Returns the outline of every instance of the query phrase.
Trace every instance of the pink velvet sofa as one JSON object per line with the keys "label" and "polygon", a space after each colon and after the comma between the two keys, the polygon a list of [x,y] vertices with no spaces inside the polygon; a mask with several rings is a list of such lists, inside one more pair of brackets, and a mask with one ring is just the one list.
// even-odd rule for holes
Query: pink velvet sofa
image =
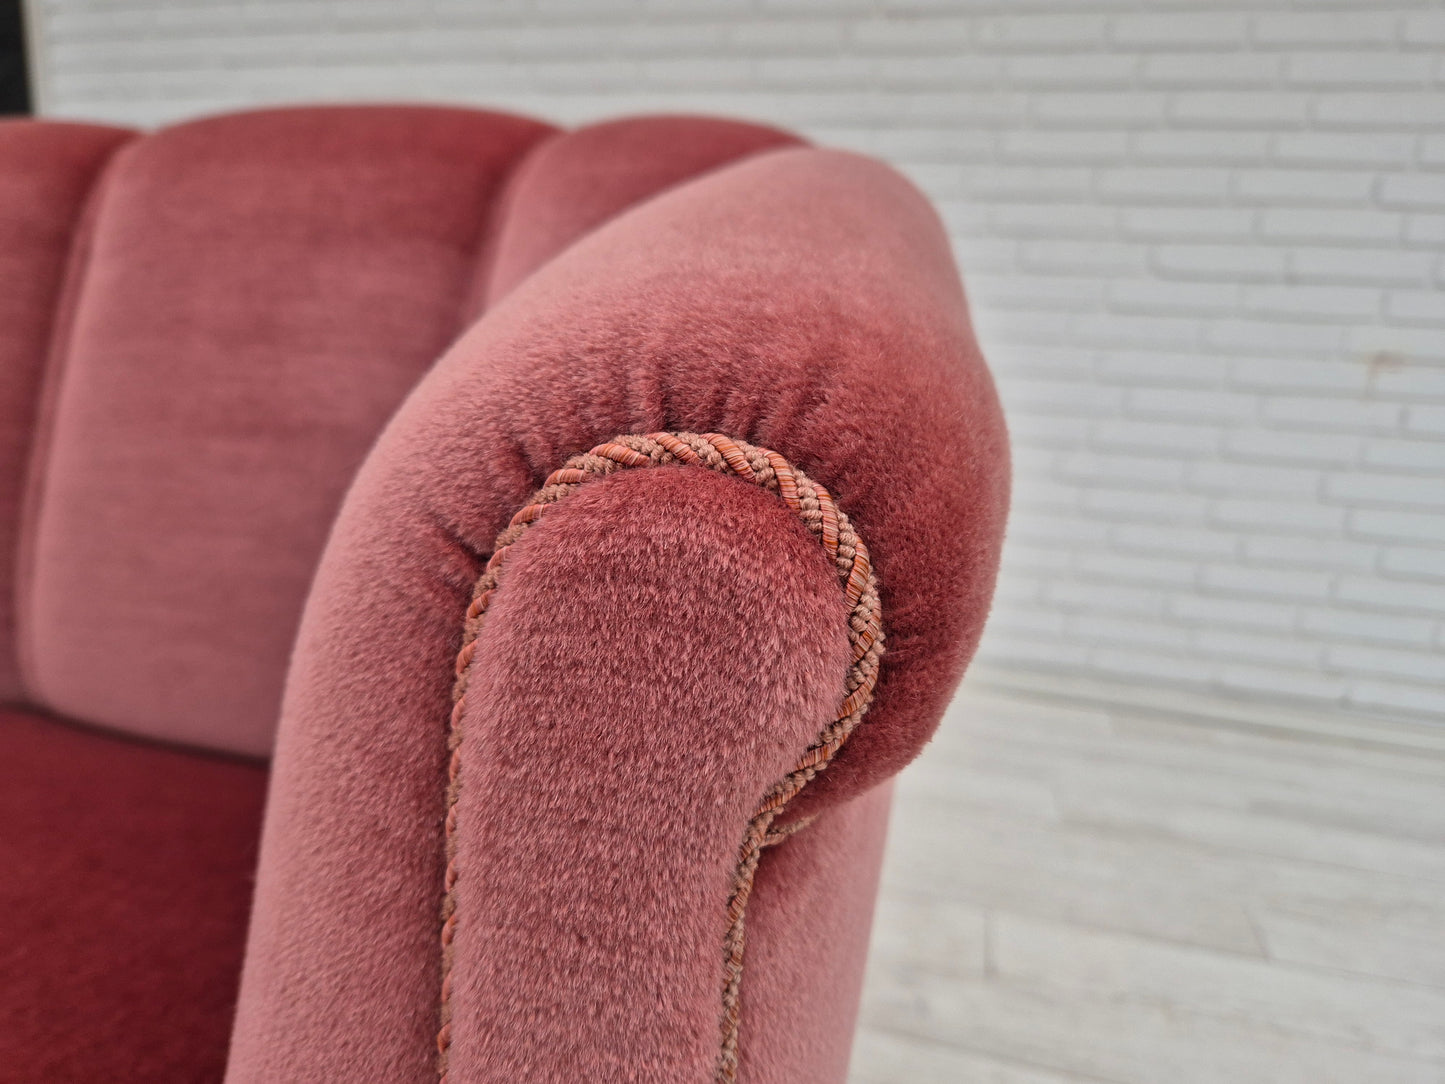
{"label": "pink velvet sofa", "polygon": [[11,121],[0,127],[0,658],[0,1078],[10,1081],[837,1083],[844,1080],[894,775],[928,739],[979,638],[993,586],[1009,488],[1006,434],[940,222],[919,193],[886,166],[753,124],[647,117],[564,132],[529,119],[457,108],[364,107],[257,111],[142,134],[79,124]]}

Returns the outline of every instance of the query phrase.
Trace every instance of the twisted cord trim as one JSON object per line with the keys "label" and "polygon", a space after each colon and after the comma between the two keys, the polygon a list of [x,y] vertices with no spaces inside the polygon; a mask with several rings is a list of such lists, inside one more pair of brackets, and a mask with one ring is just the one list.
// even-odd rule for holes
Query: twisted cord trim
{"label": "twisted cord trim", "polygon": [[696,465],[736,476],[776,493],[826,548],[851,609],[847,624],[852,656],[841,703],[833,720],[808,746],[793,769],[764,792],[743,836],[727,909],[728,927],[723,946],[724,977],[720,1019],[720,1050],[714,1077],[715,1084],[734,1084],[737,1076],[740,993],[745,941],[745,914],[761,852],[809,824],[811,817],[775,829],[772,825],[784,808],[833,758],[859,723],[871,700],[884,643],[879,596],[868,549],[830,493],[777,453],[720,435],[678,432],[622,436],[575,457],[553,473],[499,535],[490,558],[478,580],[466,613],[462,645],[457,655],[448,740],[449,755],[445,821],[445,870],[441,920],[442,975],[439,1030],[437,1036],[439,1082],[447,1084],[452,1013],[451,993],[457,911],[457,808],[461,771],[462,722],[478,633],[498,585],[509,549],[546,510],[585,483],[624,468],[658,466],[673,463]]}

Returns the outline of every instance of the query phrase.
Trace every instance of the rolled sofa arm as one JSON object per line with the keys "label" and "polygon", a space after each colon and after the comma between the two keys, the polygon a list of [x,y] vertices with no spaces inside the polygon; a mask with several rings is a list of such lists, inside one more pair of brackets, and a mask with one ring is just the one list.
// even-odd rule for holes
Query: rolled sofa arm
{"label": "rolled sofa arm", "polygon": [[[461,339],[410,398],[378,443],[350,493],[313,586],[288,679],[228,1081],[320,1080],[447,1081],[818,1081],[842,1081],[892,774],[927,740],[977,640],[992,589],[1007,495],[1006,436],[940,227],[921,197],[887,168],[847,154],[791,149],[762,155],[682,187],[618,218],[535,273]],[[870,635],[840,510],[872,550],[887,646],[869,713],[844,744],[831,740],[867,695],[854,698]],[[739,892],[754,875],[740,1006],[735,982]],[[753,872],[746,839],[759,825],[773,846]],[[774,819],[767,803],[803,771],[805,784]],[[794,468],[818,487],[803,501],[781,477]]]}
{"label": "rolled sofa arm", "polygon": [[[760,485],[774,480],[765,462],[756,474],[730,440],[659,436],[606,444],[562,469],[518,515],[515,541],[498,546],[471,608],[483,623],[460,653],[449,833],[454,842],[443,909],[443,1052],[461,1080],[642,1079],[704,1081],[735,1069],[745,909],[762,848],[771,838],[777,813],[826,758],[866,703],[879,639],[864,627],[870,647],[852,667],[849,606],[826,553],[776,497],[759,500],[715,454],[719,447],[737,457],[740,473]],[[619,465],[702,462],[706,456],[730,476],[720,484],[710,472],[686,467],[610,474]],[[792,511],[822,519],[811,486]],[[851,696],[845,674],[862,673]]]}

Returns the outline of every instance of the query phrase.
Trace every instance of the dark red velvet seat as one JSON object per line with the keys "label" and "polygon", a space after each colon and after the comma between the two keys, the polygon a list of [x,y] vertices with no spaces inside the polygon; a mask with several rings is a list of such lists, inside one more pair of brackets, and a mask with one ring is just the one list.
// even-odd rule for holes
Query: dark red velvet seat
{"label": "dark red velvet seat", "polygon": [[197,1081],[843,1081],[893,776],[925,743],[978,640],[992,590],[1007,499],[1007,440],[941,226],[921,196],[887,167],[752,124],[644,117],[567,132],[521,118],[454,108],[281,109],[206,120],[148,135],[47,121],[0,124],[0,701],[0,912],[0,1078],[20,1080]]}
{"label": "dark red velvet seat", "polygon": [[179,750],[81,728],[29,712],[0,709],[0,999],[0,1078],[9,1081],[214,1081],[222,1076],[243,950],[266,781],[265,767],[258,761]]}

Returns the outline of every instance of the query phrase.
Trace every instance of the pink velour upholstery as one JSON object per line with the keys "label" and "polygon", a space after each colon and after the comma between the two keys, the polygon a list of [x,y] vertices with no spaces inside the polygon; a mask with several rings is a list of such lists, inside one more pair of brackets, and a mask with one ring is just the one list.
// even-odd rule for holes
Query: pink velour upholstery
{"label": "pink velour upholstery", "polygon": [[675,184],[747,155],[801,142],[795,135],[766,127],[718,119],[686,117],[650,117],[608,122],[556,135],[536,148],[515,172],[503,197],[490,265],[478,279],[480,310],[496,302],[538,267],[580,237],[628,207]]}
{"label": "pink velour upholstery", "polygon": [[134,143],[119,155],[104,180],[68,342],[52,363],[61,371],[36,509],[27,600],[23,597],[29,691],[54,710],[128,731],[255,755],[270,751],[291,637],[327,530],[356,465],[397,403],[458,331],[492,196],[518,155],[550,129],[528,121],[455,109],[294,109],[183,125]]}
{"label": "pink velour upholstery", "polygon": [[[832,487],[875,554],[890,645],[874,709],[836,761],[795,804],[828,815],[902,766],[928,737],[982,627],[1001,532],[1007,461],[997,408],[937,219],[916,192],[884,166],[837,152],[781,149],[723,169],[621,215],[533,274],[458,342],[408,399],[364,466],[338,522],[303,621],[283,715],[231,1080],[344,1077],[377,1070],[392,1080],[426,1080],[437,977],[438,774],[452,675],[435,660],[452,652],[479,558],[531,490],[570,455],[622,432],[716,430],[777,450]],[[454,1053],[464,1080],[614,1078],[624,1063],[639,1081],[704,1079],[717,1028],[716,991],[728,873],[752,803],[820,725],[841,691],[842,660],[807,678],[826,653],[791,630],[816,622],[814,590],[840,605],[819,564],[813,589],[796,594],[810,555],[785,549],[795,525],[754,492],[751,537],[733,529],[723,481],[680,468],[675,483],[649,476],[610,479],[551,514],[516,559],[478,652],[485,692],[462,725],[476,735],[472,782],[463,787]],[[800,920],[771,935],[812,952],[818,932]],[[836,1041],[835,1025],[815,1017],[808,1045]],[[661,923],[679,954],[661,955],[650,937]],[[703,555],[732,549],[737,563],[717,570]],[[353,932],[364,924],[372,954],[358,958]],[[371,1027],[336,1026],[339,1006]],[[720,640],[742,671],[716,662]],[[569,872],[537,880],[537,866]]]}
{"label": "pink velour upholstery", "polygon": [[[0,276],[37,269],[13,330],[0,327],[0,408],[18,420],[13,450],[0,443],[0,502],[15,548],[14,633],[0,620],[0,695],[93,725],[238,754],[274,754],[249,934],[228,1056],[215,1035],[236,991],[235,920],[174,938],[210,962],[184,978],[117,946],[75,941],[99,963],[77,969],[62,939],[29,984],[0,989],[0,1047],[40,1066],[53,1031],[24,1006],[32,993],[141,1031],[94,1041],[91,1079],[272,1081],[438,1081],[449,731],[454,667],[469,597],[500,529],[567,459],[622,433],[712,431],[776,451],[829,489],[873,553],[887,643],[874,702],[858,731],[783,814],[799,831],[763,852],[747,911],[737,1079],[745,1084],[842,1084],[895,772],[926,743],[978,640],[993,587],[1009,488],[1006,434],[940,222],[917,191],[884,166],[764,127],[692,118],[640,118],[562,133],[525,119],[455,109],[352,107],[269,111],[196,122],[147,136],[39,123],[0,127],[0,238],[21,237]],[[446,1082],[719,1081],[725,946],[742,836],[759,801],[838,711],[850,662],[847,604],[825,548],[774,492],[702,467],[671,464],[602,477],[549,509],[512,548],[476,645],[460,735]],[[112,756],[125,794],[132,746],[18,714],[0,717],[0,747],[61,750],[13,787],[33,871],[2,900],[20,918],[0,928],[0,959],[45,929],[45,849],[71,846],[41,810],[37,772],[74,754],[99,778]],[[176,899],[251,901],[234,879],[256,827],[242,794],[260,768],[137,745],[160,766],[166,816],[133,815],[145,832],[188,832],[193,787],[237,785],[217,849]],[[116,1008],[135,984],[198,1000],[194,1028],[146,1043],[151,1018]],[[150,857],[135,857],[140,887],[115,881],[120,902],[153,891]],[[37,206],[33,237],[5,201],[13,186]],[[95,809],[123,828],[130,815],[104,792]],[[28,165],[23,141],[52,147]]]}
{"label": "pink velour upholstery", "polygon": [[50,336],[73,237],[94,177],[107,158],[131,134],[115,129],[80,125],[42,125],[0,122],[0,701],[17,699],[21,694],[15,630],[15,569],[24,488]]}

